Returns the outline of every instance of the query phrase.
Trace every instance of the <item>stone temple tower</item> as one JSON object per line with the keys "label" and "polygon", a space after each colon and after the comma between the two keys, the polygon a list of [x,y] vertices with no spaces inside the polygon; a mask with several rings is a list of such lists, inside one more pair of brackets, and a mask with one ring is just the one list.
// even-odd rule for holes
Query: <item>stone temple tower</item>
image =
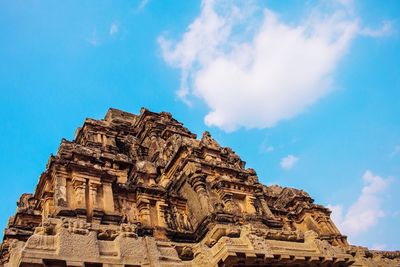
{"label": "stone temple tower", "polygon": [[110,108],[103,120],[86,119],[82,127],[77,129],[73,142],[63,139],[56,155],[50,157],[33,194],[23,194],[18,201],[15,215],[9,219],[0,252],[0,266],[40,267],[44,266],[117,267],[158,266],[343,266],[400,266],[400,252],[380,252],[350,245],[331,220],[329,209],[315,203],[307,193],[298,189],[276,186],[266,186],[260,183],[255,170],[246,168],[245,163],[230,147],[222,147],[207,131],[199,139],[167,112],[155,113],[144,109],[137,115]]}

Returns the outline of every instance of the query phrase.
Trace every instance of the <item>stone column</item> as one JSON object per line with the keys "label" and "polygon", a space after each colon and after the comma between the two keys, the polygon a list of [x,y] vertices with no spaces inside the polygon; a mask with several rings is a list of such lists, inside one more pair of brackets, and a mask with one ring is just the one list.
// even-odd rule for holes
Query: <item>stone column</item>
{"label": "stone column", "polygon": [[166,221],[166,210],[167,206],[163,200],[161,203],[158,203],[158,212],[160,220],[159,221],[159,226],[162,227],[167,227]]}
{"label": "stone column", "polygon": [[97,202],[97,198],[98,188],[102,185],[98,182],[94,181],[89,181],[89,203],[88,208],[92,210],[92,211],[96,209],[102,208],[101,206],[100,208]]}
{"label": "stone column", "polygon": [[139,197],[137,202],[137,206],[139,213],[140,222],[145,226],[151,226],[150,209],[150,203],[149,199],[141,197]]}
{"label": "stone column", "polygon": [[198,195],[201,209],[207,213],[211,211],[210,207],[210,203],[208,193],[207,193],[205,181],[206,177],[204,174],[196,174],[189,178],[189,183]]}
{"label": "stone column", "polygon": [[53,211],[54,209],[53,198],[49,197],[47,197],[43,199],[43,205],[42,220],[43,222],[46,221],[49,216]]}
{"label": "stone column", "polygon": [[265,199],[262,191],[259,191],[255,193],[257,199],[259,200],[261,207],[263,215],[268,219],[275,219],[275,217],[269,208],[267,203]]}
{"label": "stone column", "polygon": [[66,179],[62,174],[58,173],[55,174],[54,193],[54,202],[55,206],[64,208],[68,206],[67,199]]}
{"label": "stone column", "polygon": [[247,196],[246,194],[244,201],[245,206],[245,210],[247,213],[254,214],[256,213],[255,204],[254,205],[255,199],[255,198],[251,196]]}
{"label": "stone column", "polygon": [[104,212],[108,214],[113,213],[115,212],[114,201],[112,189],[112,184],[107,182],[103,182],[103,204]]}

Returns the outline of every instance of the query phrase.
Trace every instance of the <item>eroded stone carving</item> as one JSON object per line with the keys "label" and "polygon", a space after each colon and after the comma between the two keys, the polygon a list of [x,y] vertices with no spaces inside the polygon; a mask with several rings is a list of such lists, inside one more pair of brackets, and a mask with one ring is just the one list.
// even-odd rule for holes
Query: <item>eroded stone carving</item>
{"label": "eroded stone carving", "polygon": [[22,213],[33,213],[34,208],[36,201],[33,196],[32,194],[23,193],[22,195],[17,203],[17,212]]}
{"label": "eroded stone carving", "polygon": [[68,232],[81,235],[88,235],[91,227],[91,224],[86,222],[82,220],[76,219],[71,219],[63,218],[62,223],[63,221],[63,227],[67,229],[69,231]]}

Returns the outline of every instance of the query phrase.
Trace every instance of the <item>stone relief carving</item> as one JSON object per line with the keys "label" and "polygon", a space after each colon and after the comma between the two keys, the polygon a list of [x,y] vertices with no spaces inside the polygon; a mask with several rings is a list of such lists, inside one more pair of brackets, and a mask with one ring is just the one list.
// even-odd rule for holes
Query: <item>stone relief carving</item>
{"label": "stone relief carving", "polygon": [[85,194],[86,186],[86,182],[84,181],[78,180],[74,180],[73,182],[73,186],[75,195],[74,201],[75,199],[76,207],[79,208],[86,208],[85,203],[86,203]]}
{"label": "stone relief carving", "polygon": [[67,207],[67,195],[66,186],[62,185],[59,185],[59,186],[55,188],[55,198],[57,201],[57,206],[63,207]]}
{"label": "stone relief carving", "polygon": [[136,222],[138,221],[138,217],[137,210],[135,204],[122,197],[118,197],[116,200],[116,208],[121,215],[122,215],[121,222],[122,223],[131,223]]}
{"label": "stone relief carving", "polygon": [[178,211],[176,215],[177,224],[179,225],[179,229],[182,230],[190,231],[192,230],[192,226],[186,213],[181,211]]}
{"label": "stone relief carving", "polygon": [[188,246],[177,246],[176,249],[180,259],[184,260],[185,261],[193,260],[194,256],[194,255],[192,247]]}
{"label": "stone relief carving", "polygon": [[17,212],[22,213],[33,213],[34,208],[36,201],[33,197],[33,195],[31,194],[26,194],[26,193],[22,195],[17,203]]}
{"label": "stone relief carving", "polygon": [[137,234],[140,224],[140,223],[133,224],[131,223],[122,223],[120,227],[120,235],[124,236],[122,237],[128,237],[135,238],[138,236],[138,232]]}
{"label": "stone relief carving", "polygon": [[140,184],[144,184],[152,186],[155,186],[156,184],[155,178],[157,177],[157,169],[155,165],[152,162],[148,161],[138,161],[136,164],[136,172],[137,170],[136,179],[136,183]]}
{"label": "stone relief carving", "polygon": [[194,254],[194,258],[195,266],[212,266],[212,264],[208,256],[207,252],[199,251]]}
{"label": "stone relief carving", "polygon": [[91,229],[91,223],[88,223],[84,221],[77,219],[73,219],[64,218],[62,219],[63,225],[63,227],[67,229],[69,231],[68,232],[81,235],[85,235],[89,234],[89,230]]}
{"label": "stone relief carving", "polygon": [[99,229],[97,234],[97,238],[100,240],[114,240],[119,234],[119,232],[117,230],[113,229]]}
{"label": "stone relief carving", "polygon": [[177,151],[182,144],[182,138],[179,134],[174,134],[169,138],[163,146],[161,150],[160,155],[159,165],[163,167],[164,167],[170,162]]}
{"label": "stone relief carving", "polygon": [[55,235],[56,225],[49,220],[45,220],[41,225],[41,226],[35,228],[35,229],[34,233],[40,235]]}
{"label": "stone relief carving", "polygon": [[172,214],[171,210],[168,207],[165,212],[165,222],[166,222],[168,227],[171,229],[177,229],[177,224],[176,226],[175,221]]}
{"label": "stone relief carving", "polygon": [[167,224],[169,228],[178,230],[183,231],[192,231],[193,229],[192,225],[188,216],[186,212],[184,211],[178,210],[176,206],[172,206],[172,208],[169,207],[165,209],[165,221]]}

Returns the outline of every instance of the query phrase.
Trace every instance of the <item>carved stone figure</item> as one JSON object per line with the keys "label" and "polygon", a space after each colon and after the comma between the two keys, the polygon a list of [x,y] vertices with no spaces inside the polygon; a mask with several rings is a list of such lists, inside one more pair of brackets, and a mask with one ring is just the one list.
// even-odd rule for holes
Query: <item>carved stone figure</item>
{"label": "carved stone figure", "polygon": [[178,228],[177,227],[175,223],[174,219],[171,213],[170,209],[167,209],[165,213],[165,220],[169,228],[174,229]]}
{"label": "carved stone figure", "polygon": [[192,230],[192,226],[186,213],[185,212],[181,212],[180,214],[181,224],[184,230],[190,231]]}

